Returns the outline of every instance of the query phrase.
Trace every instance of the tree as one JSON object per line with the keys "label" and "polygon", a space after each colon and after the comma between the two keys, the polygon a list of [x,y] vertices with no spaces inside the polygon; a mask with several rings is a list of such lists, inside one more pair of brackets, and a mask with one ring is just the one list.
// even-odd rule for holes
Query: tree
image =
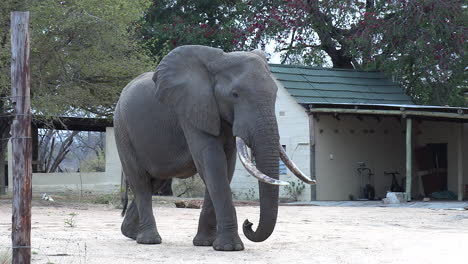
{"label": "tree", "polygon": [[466,51],[466,28],[463,23],[466,19],[466,6],[463,1],[441,0],[332,0],[328,1],[310,0],[254,0],[248,2],[249,17],[246,21],[245,27],[246,31],[255,35],[250,35],[251,45],[255,46],[273,40],[277,43],[276,51],[282,52],[283,63],[300,63],[308,65],[331,65],[337,68],[352,68],[368,70],[382,70],[393,77],[405,88],[407,93],[418,103],[440,105],[467,105],[463,95],[468,90],[465,79]]}
{"label": "tree", "polygon": [[176,47],[182,45],[203,45],[220,48],[226,51],[232,51],[240,48],[243,42],[247,41],[247,37],[238,23],[244,15],[246,6],[245,1],[233,0],[153,0],[152,6],[147,10],[141,27],[139,31],[142,36],[146,47],[151,51],[156,62],[157,62],[171,50]]}
{"label": "tree", "polygon": [[138,21],[148,6],[146,0],[129,1],[125,0],[106,0],[102,1],[80,0],[57,1],[53,0],[33,1],[31,8],[33,16],[32,23],[33,33],[32,46],[33,52],[31,56],[33,61],[32,78],[34,85],[32,90],[34,94],[33,107],[36,111],[48,115],[90,115],[105,117],[112,117],[113,110],[121,90],[129,81],[143,72],[151,70],[152,66],[143,49],[137,44],[136,37],[133,33],[138,26]]}
{"label": "tree", "polygon": [[52,129],[44,129],[40,131],[44,132],[39,134],[39,139],[38,172],[47,173],[56,172],[60,170],[60,165],[70,151],[75,137],[80,131],[59,131]]}
{"label": "tree", "polygon": [[[33,113],[45,115],[48,119],[63,116],[75,116],[112,117],[114,106],[123,87],[132,79],[138,75],[153,68],[151,61],[144,50],[138,42],[134,33],[144,13],[150,3],[146,0],[103,0],[99,1],[87,0],[41,0],[27,1],[3,0],[0,9],[0,98],[0,138],[8,135],[9,125],[4,125],[5,115],[9,114],[8,103],[3,97],[10,95],[10,46],[9,40],[10,10],[29,10],[31,14],[31,84]],[[0,160],[4,160],[4,152],[0,148]]]}

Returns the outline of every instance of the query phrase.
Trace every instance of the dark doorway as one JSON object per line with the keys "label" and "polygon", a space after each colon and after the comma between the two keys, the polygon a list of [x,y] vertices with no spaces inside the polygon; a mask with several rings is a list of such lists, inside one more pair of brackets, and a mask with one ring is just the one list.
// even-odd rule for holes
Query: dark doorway
{"label": "dark doorway", "polygon": [[421,177],[425,195],[428,196],[435,192],[447,191],[448,160],[447,155],[447,143],[436,143],[432,144],[427,144],[426,146],[416,149],[416,157],[418,172]]}

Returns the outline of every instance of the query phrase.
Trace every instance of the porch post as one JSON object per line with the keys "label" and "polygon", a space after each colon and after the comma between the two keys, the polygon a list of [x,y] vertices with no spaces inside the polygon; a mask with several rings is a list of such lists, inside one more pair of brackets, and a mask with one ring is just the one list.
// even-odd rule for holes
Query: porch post
{"label": "porch post", "polygon": [[460,126],[458,130],[458,137],[457,158],[457,163],[458,169],[457,167],[458,179],[458,200],[461,201],[463,200],[463,193],[464,189],[463,178],[463,130],[464,128],[463,123],[460,123]]}
{"label": "porch post", "polygon": [[411,201],[411,193],[412,173],[412,119],[410,118],[406,118],[406,197],[407,201]]}
{"label": "porch post", "polygon": [[[309,120],[310,150],[310,177],[315,180],[316,180],[316,176],[315,147],[315,121],[313,115],[309,113]],[[311,201],[316,201],[317,199],[317,187],[314,183],[314,185],[310,185],[311,191]]]}

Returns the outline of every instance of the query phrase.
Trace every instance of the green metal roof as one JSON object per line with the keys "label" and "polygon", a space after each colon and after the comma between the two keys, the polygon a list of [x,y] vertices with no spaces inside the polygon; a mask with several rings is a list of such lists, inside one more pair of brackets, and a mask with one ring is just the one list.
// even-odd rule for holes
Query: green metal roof
{"label": "green metal roof", "polygon": [[296,100],[299,104],[328,103],[375,104],[387,104],[410,105],[414,104],[409,96],[405,95],[403,89],[395,83],[385,77],[383,73],[375,71],[361,71],[344,69],[324,68],[288,65],[270,64],[270,69],[273,74]]}

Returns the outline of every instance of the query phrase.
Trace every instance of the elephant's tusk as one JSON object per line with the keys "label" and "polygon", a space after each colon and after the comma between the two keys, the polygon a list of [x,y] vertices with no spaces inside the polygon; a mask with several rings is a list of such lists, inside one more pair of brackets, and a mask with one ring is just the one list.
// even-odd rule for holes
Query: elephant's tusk
{"label": "elephant's tusk", "polygon": [[245,143],[242,139],[237,137],[236,139],[236,143],[238,155],[242,164],[249,173],[260,181],[268,184],[277,185],[289,185],[289,183],[284,181],[274,179],[264,174],[258,170],[252,162],[247,151],[247,147]]}
{"label": "elephant's tusk", "polygon": [[279,145],[280,155],[280,157],[281,159],[293,174],[302,181],[308,184],[316,184],[316,181],[311,179],[302,172],[287,155],[284,149],[281,145]]}

